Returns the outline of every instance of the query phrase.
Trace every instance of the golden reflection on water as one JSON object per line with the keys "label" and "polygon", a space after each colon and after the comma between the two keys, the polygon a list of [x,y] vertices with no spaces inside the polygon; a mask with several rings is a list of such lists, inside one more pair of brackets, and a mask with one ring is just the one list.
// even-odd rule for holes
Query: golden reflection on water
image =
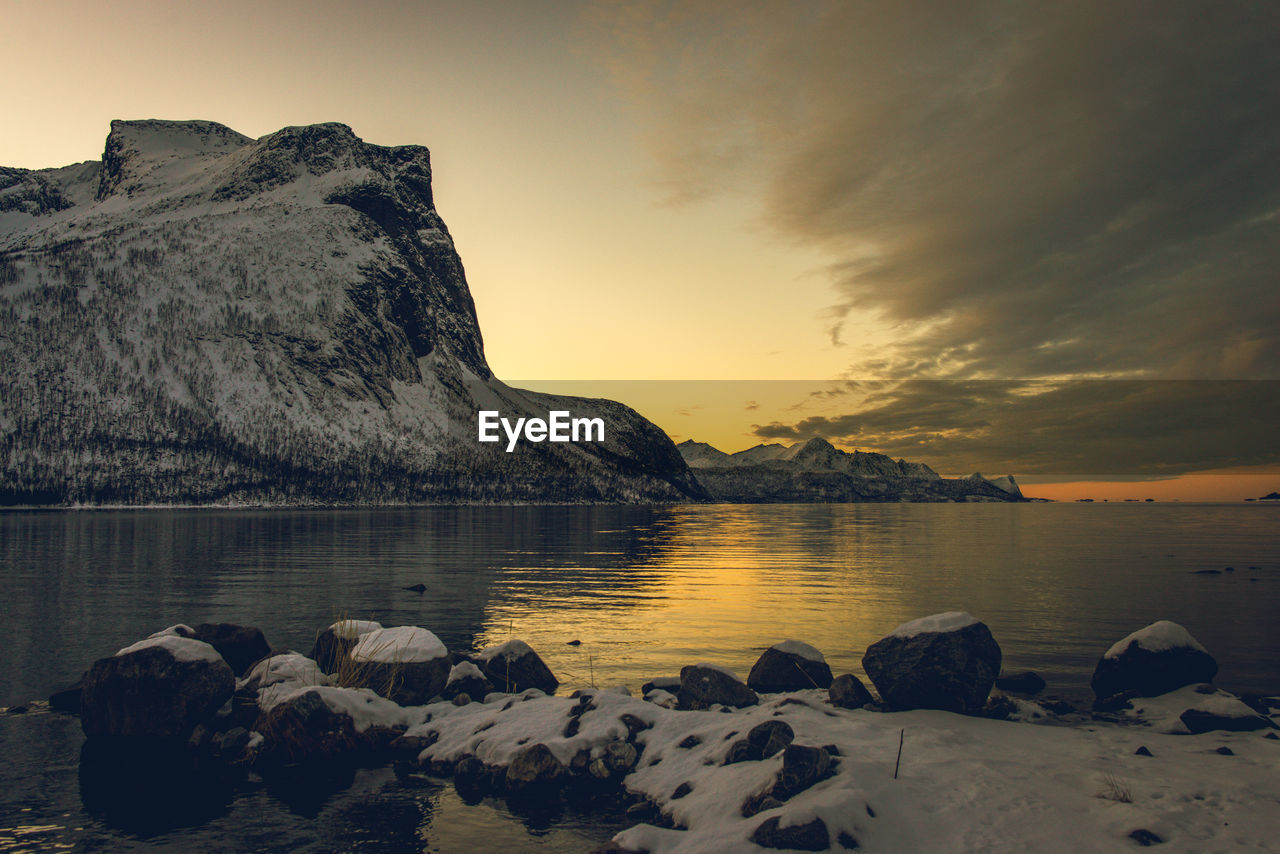
{"label": "golden reflection on water", "polygon": [[[1204,514],[1162,516],[1163,510],[1051,505],[791,505],[674,508],[661,533],[638,552],[598,551],[573,567],[538,565],[513,552],[493,577],[477,647],[519,637],[532,643],[566,687],[626,684],[634,693],[647,678],[677,674],[683,665],[705,660],[730,668],[744,678],[763,648],[792,637],[821,649],[835,673],[862,673],[860,660],[865,648],[905,621],[941,611],[967,610],[989,625],[1003,649],[1006,667],[1039,669],[1080,695],[1099,655],[1112,641],[1156,619],[1182,619],[1198,636],[1228,637],[1241,602],[1239,590],[1216,600],[1195,595],[1184,567],[1211,560],[1224,546],[1215,522],[1190,523]],[[1257,637],[1227,639],[1238,644],[1274,646],[1275,637]],[[1276,538],[1264,530],[1247,547],[1269,549]],[[1247,592],[1274,599],[1276,585],[1259,586]]]}

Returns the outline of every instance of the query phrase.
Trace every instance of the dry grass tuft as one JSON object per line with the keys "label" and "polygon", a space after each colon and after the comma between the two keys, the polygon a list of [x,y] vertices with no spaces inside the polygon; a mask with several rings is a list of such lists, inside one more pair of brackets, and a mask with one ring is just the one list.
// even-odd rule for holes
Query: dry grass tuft
{"label": "dry grass tuft", "polygon": [[1122,780],[1111,774],[1105,774],[1103,780],[1104,790],[1099,792],[1096,797],[1122,803],[1132,803],[1132,794],[1127,784]]}

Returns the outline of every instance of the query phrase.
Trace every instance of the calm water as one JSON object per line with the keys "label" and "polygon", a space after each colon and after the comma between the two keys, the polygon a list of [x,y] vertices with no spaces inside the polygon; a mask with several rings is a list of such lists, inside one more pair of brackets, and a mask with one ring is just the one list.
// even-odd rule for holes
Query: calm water
{"label": "calm water", "polygon": [[[987,623],[1002,646],[1007,669],[1035,669],[1049,681],[1048,693],[1085,701],[1095,660],[1114,640],[1158,618],[1183,623],[1220,661],[1219,685],[1241,691],[1276,692],[1280,685],[1280,507],[1265,505],[1042,505],[806,505],[639,508],[429,508],[358,511],[157,511],[0,514],[0,594],[7,631],[0,673],[0,706],[22,703],[76,678],[92,661],[173,622],[227,621],[260,625],[274,644],[308,651],[316,631],[343,615],[428,627],[451,648],[476,649],[517,635],[533,645],[562,680],[562,690],[593,683],[631,685],[704,659],[745,673],[764,646],[792,637],[821,648],[836,672],[859,672],[862,650],[903,621],[944,610],[968,610]],[[79,721],[55,715],[0,716],[0,853],[19,827],[46,828],[26,838],[86,850],[179,846],[191,850],[468,850],[480,839],[507,850],[586,850],[611,835],[616,819],[593,816],[512,815],[502,804],[463,805],[449,786],[396,780],[388,769],[366,769],[305,794],[250,779],[200,797],[198,810],[174,811],[158,826],[79,778]],[[400,589],[422,582],[425,595]],[[1231,566],[1232,573],[1194,575]]]}

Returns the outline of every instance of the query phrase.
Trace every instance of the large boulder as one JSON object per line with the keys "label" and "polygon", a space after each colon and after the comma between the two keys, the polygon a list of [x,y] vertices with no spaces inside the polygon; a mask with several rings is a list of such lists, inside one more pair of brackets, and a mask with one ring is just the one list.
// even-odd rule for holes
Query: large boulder
{"label": "large boulder", "polygon": [[885,703],[893,709],[938,709],[974,715],[982,710],[1000,668],[1001,651],[987,626],[967,613],[947,612],[905,623],[868,648],[862,660],[863,667]]}
{"label": "large boulder", "polygon": [[552,696],[558,688],[559,682],[535,651],[525,641],[514,639],[486,649],[475,657],[485,676],[497,690],[506,693],[517,693],[535,687]]}
{"label": "large boulder", "polygon": [[373,621],[343,619],[327,627],[318,634],[310,656],[326,673],[333,673],[338,670],[362,635],[383,628],[380,623]]}
{"label": "large boulder", "polygon": [[447,648],[433,633],[420,627],[401,626],[377,629],[361,634],[349,654],[351,664],[358,671],[358,681],[378,694],[404,706],[422,705],[439,695],[445,687],[450,668]]}
{"label": "large boulder", "polygon": [[86,676],[81,689],[80,706],[82,728],[88,738],[121,738],[172,741],[187,739],[198,724],[212,716],[232,695],[235,689],[235,677],[231,668],[212,646],[199,640],[163,633],[120,650],[115,655],[95,662]]}
{"label": "large boulder", "polygon": [[795,640],[786,640],[767,649],[754,664],[748,676],[746,685],[760,693],[775,693],[815,688],[828,689],[832,682],[832,672],[821,652],[809,645]]}
{"label": "large boulder", "polygon": [[740,708],[758,704],[758,696],[730,671],[714,664],[700,663],[683,667],[681,671],[681,682],[678,694],[679,709],[706,709],[716,704]]}
{"label": "large boulder", "polygon": [[832,705],[847,709],[859,709],[874,702],[874,697],[854,674],[843,674],[832,681],[829,689],[829,698]]}
{"label": "large boulder", "polygon": [[1099,660],[1090,683],[1099,701],[1132,690],[1142,696],[1157,696],[1191,684],[1211,682],[1218,670],[1217,662],[1200,643],[1181,625],[1168,621],[1158,621],[1127,636],[1112,646]]}
{"label": "large boulder", "polygon": [[560,783],[569,772],[545,744],[537,743],[523,749],[514,756],[506,772],[505,781],[509,791],[519,792],[535,787],[545,786]]}
{"label": "large boulder", "polygon": [[193,637],[214,647],[232,669],[237,677],[243,676],[255,663],[271,654],[271,648],[260,628],[227,623],[211,624],[206,623],[195,626]]}

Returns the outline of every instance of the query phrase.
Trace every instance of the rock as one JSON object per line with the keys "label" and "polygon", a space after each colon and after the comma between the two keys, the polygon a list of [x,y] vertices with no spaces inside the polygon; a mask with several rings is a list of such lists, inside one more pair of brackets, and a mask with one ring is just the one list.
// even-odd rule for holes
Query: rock
{"label": "rock", "polygon": [[271,648],[260,628],[226,623],[206,624],[196,626],[194,632],[195,639],[208,643],[216,650],[231,667],[237,677],[243,676],[255,663],[271,654]]}
{"label": "rock", "polygon": [[512,758],[505,777],[507,788],[514,792],[520,792],[534,786],[543,786],[560,782],[568,773],[564,765],[559,761],[545,744],[537,743],[523,749]]}
{"label": "rock", "polygon": [[1221,746],[1215,751],[1220,755],[1227,756],[1231,756],[1235,755],[1233,750],[1226,746]]}
{"label": "rock", "polygon": [[56,690],[47,697],[51,710],[69,714],[80,714],[80,708],[82,687],[88,672],[80,676],[76,682]]}
{"label": "rock", "polygon": [[874,698],[857,677],[852,674],[843,674],[832,681],[829,688],[829,698],[832,705],[847,709],[859,709],[870,703],[874,702]]}
{"label": "rock", "polygon": [[424,593],[427,589],[426,585],[422,583],[412,585],[401,588],[406,591],[415,592],[420,594]]}
{"label": "rock", "polygon": [[453,771],[455,786],[464,796],[478,794],[487,788],[491,778],[487,767],[481,760],[474,756],[466,756],[454,764]]}
{"label": "rock", "polygon": [[1034,695],[1044,690],[1046,686],[1045,680],[1033,671],[1024,671],[1016,673],[999,675],[995,682],[995,687],[1003,691],[1030,695]]}
{"label": "rock", "polygon": [[684,667],[681,671],[681,683],[677,697],[680,709],[706,709],[715,704],[740,708],[758,704],[758,696],[727,669],[704,663]]}
{"label": "rock", "polygon": [[633,739],[639,733],[652,727],[652,724],[631,713],[624,713],[618,719],[627,727],[629,739]]}
{"label": "rock", "polygon": [[423,705],[441,693],[450,672],[447,650],[434,634],[420,627],[403,626],[375,629],[361,634],[349,653],[351,664],[358,668],[358,679],[376,693],[402,706]]}
{"label": "rock", "polygon": [[1144,745],[1135,750],[1134,755],[1148,757],[1152,757],[1153,755],[1149,749]]}
{"label": "rock", "polygon": [[674,693],[680,688],[681,680],[679,676],[672,677],[658,677],[644,683],[641,688],[641,696],[646,695],[652,691],[657,690],[661,690]]}
{"label": "rock", "polygon": [[678,785],[671,795],[671,799],[674,800],[682,799],[692,792],[693,789],[690,783],[686,781]]}
{"label": "rock", "polygon": [[1213,731],[1251,731],[1275,727],[1268,718],[1255,714],[1225,714],[1194,708],[1183,711],[1179,717],[1182,722],[1193,735]]}
{"label": "rock", "polygon": [[462,661],[453,665],[449,671],[441,695],[446,700],[453,700],[460,695],[464,694],[474,700],[479,700],[493,692],[493,686],[484,676],[479,667],[468,661]]}
{"label": "rock", "polygon": [[691,733],[678,743],[677,747],[683,749],[690,749],[702,743],[702,739],[698,736]]}
{"label": "rock", "polygon": [[981,716],[987,718],[995,720],[1008,720],[1018,713],[1018,706],[1011,698],[1001,695],[990,697],[981,711]]}
{"label": "rock", "polygon": [[382,628],[381,624],[373,621],[366,621],[346,619],[334,623],[319,633],[311,651],[310,658],[316,662],[325,673],[334,673],[342,660],[346,658],[362,634]]}
{"label": "rock", "polygon": [[894,632],[869,647],[862,660],[863,667],[886,705],[894,709],[937,709],[972,714],[983,708],[1000,667],[1001,651],[986,625],[963,612],[950,612],[920,619],[899,626]]}
{"label": "rock", "polygon": [[1141,846],[1148,847],[1152,845],[1161,844],[1164,840],[1156,834],[1146,829],[1136,829],[1127,835]]}
{"label": "rock", "polygon": [[1137,691],[1140,696],[1157,696],[1187,685],[1203,682],[1211,682],[1218,669],[1215,659],[1181,626],[1169,621],[1159,621],[1126,637],[1111,647],[1098,662],[1090,684],[1099,700],[1126,691]]}
{"label": "rock", "polygon": [[847,850],[856,850],[860,849],[860,845],[855,837],[854,837],[846,831],[841,831],[837,840],[841,847]]}
{"label": "rock", "polygon": [[760,761],[776,755],[790,744],[794,738],[794,730],[786,722],[778,720],[770,720],[758,724],[749,731],[746,738],[733,743],[724,764],[728,765],[743,761]]}
{"label": "rock", "polygon": [[263,755],[265,760],[286,763],[312,759],[329,759],[362,751],[368,747],[368,743],[357,730],[350,716],[332,709],[316,690],[304,690],[276,704],[260,718],[254,728],[264,736]]}
{"label": "rock", "polygon": [[1263,737],[1271,740],[1280,740],[1280,736],[1279,736],[1274,732],[1269,732]]}
{"label": "rock", "polygon": [[624,741],[614,741],[605,746],[602,757],[609,768],[614,774],[625,775],[634,767],[639,757],[639,752],[634,744]]}
{"label": "rock", "polygon": [[171,635],[144,640],[96,662],[85,677],[81,691],[80,710],[82,727],[87,738],[130,738],[156,740],[186,740],[201,720],[209,718],[230,699],[235,689],[235,677],[230,667],[210,645],[197,640]]}
{"label": "rock", "polygon": [[810,851],[826,851],[830,845],[830,838],[828,830],[821,818],[816,818],[806,824],[780,826],[781,818],[774,815],[757,827],[750,837],[751,841],[764,848]]}
{"label": "rock", "polygon": [[823,748],[790,744],[783,750],[783,765],[771,793],[778,801],[785,801],[827,776],[832,766],[832,756]]}
{"label": "rock", "polygon": [[1095,700],[1092,711],[1103,713],[1110,713],[1132,708],[1132,700],[1142,695],[1137,690],[1128,690]]}
{"label": "rock", "polygon": [[537,688],[552,696],[558,688],[559,682],[535,651],[522,640],[512,640],[505,643],[486,649],[476,657],[487,679],[500,691],[507,693],[518,693],[530,688]]}
{"label": "rock", "polygon": [[749,688],[762,693],[773,693],[817,688],[826,689],[832,684],[832,673],[821,653],[816,649],[799,641],[788,640],[771,647],[764,652],[752,667],[746,683]]}

